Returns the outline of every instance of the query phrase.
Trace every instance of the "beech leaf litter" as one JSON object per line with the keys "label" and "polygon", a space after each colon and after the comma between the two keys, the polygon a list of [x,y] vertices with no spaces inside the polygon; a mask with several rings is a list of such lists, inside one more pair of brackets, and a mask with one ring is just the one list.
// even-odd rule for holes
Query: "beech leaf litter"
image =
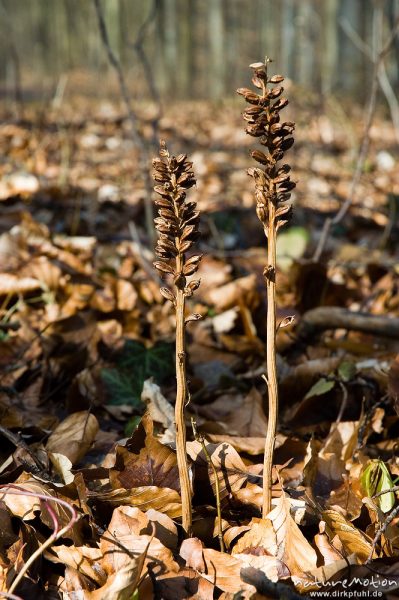
{"label": "beech leaf litter", "polygon": [[[177,275],[166,258],[155,262],[153,235],[145,226],[146,203],[155,204],[135,148],[129,141],[129,124],[115,108],[94,108],[82,102],[78,112],[66,104],[62,109],[63,136],[58,131],[59,114],[54,109],[40,116],[29,108],[23,121],[1,123],[0,208],[0,589],[2,596],[78,600],[293,598],[337,590],[372,594],[375,588],[393,599],[399,588],[399,454],[399,338],[392,332],[399,331],[399,169],[379,170],[378,153],[389,152],[397,163],[399,157],[390,124],[379,117],[370,132],[370,155],[346,218],[329,236],[320,260],[312,260],[325,219],[335,214],[349,192],[353,170],[353,135],[334,114],[318,116],[296,108],[296,146],[291,150],[294,214],[277,239],[277,369],[280,401],[278,430],[273,461],[272,510],[262,519],[263,452],[267,423],[267,387],[265,380],[266,299],[264,270],[267,248],[255,210],[251,180],[247,174],[253,142],[242,131],[239,105],[220,105],[218,112],[201,102],[167,109],[159,124],[162,136],[187,170],[184,152],[191,158],[197,181],[189,196],[201,212],[199,254]],[[199,282],[186,288],[187,368],[189,395],[185,410],[188,470],[192,496],[192,538],[182,531],[182,493],[176,450],[175,412],[175,296],[167,284],[172,276],[180,287],[194,273]],[[197,239],[198,214],[190,204],[187,237]],[[149,145],[151,112],[143,108],[143,137]],[[161,234],[164,255],[173,254],[173,234]],[[240,92],[253,107],[259,96],[243,87]],[[170,209],[164,206],[159,229],[165,228]],[[191,173],[186,172],[180,185],[192,187]],[[163,182],[163,162],[156,158],[159,181]],[[191,417],[202,437],[193,436]],[[283,168],[280,185],[289,185]],[[27,565],[15,590],[12,584]],[[253,158],[265,160],[260,150]]]}

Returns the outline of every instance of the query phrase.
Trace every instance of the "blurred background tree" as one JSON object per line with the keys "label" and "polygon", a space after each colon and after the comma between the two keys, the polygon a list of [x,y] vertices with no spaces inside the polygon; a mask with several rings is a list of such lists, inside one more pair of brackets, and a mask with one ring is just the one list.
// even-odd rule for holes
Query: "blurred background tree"
{"label": "blurred background tree", "polygon": [[[378,36],[388,34],[399,15],[399,0],[102,0],[102,7],[112,47],[119,58],[132,94],[139,99],[149,94],[149,87],[143,75],[143,68],[135,51],[138,36],[146,22],[142,45],[153,71],[152,75],[162,99],[179,98],[219,99],[226,95],[233,96],[234,90],[246,80],[248,64],[267,55],[276,58],[276,69],[286,74],[295,83],[318,95],[345,93],[351,99],[362,100],[372,77],[372,65],[369,58],[356,41],[361,41],[372,49],[380,44]],[[11,98],[22,91],[25,99],[51,96],[63,77],[69,92],[86,93],[104,96],[112,92],[113,77],[99,34],[93,2],[85,0],[0,0],[0,96]],[[399,82],[399,42],[397,37],[395,48],[385,60],[391,85],[397,89]],[[383,32],[376,33],[374,16],[377,9],[384,13]]]}

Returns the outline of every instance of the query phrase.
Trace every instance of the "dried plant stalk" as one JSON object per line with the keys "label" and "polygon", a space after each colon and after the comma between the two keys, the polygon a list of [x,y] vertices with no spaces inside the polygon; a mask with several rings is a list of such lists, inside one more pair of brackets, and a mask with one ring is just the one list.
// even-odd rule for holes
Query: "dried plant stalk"
{"label": "dried plant stalk", "polygon": [[253,69],[252,84],[261,91],[257,93],[244,87],[237,90],[251,106],[244,111],[243,116],[248,123],[245,133],[258,138],[265,151],[256,149],[251,152],[251,156],[264,168],[249,168],[248,173],[255,181],[256,213],[263,226],[268,245],[267,256],[267,265],[264,271],[267,290],[267,344],[266,349],[268,400],[269,404],[268,425],[265,442],[262,514],[264,518],[271,511],[272,473],[273,455],[278,415],[278,393],[275,344],[276,336],[276,235],[279,228],[286,223],[291,207],[287,202],[295,185],[290,178],[290,165],[280,162],[284,157],[285,153],[295,142],[291,135],[295,126],[293,122],[280,122],[280,111],[288,104],[288,100],[280,96],[284,88],[279,85],[284,79],[280,74],[268,78],[267,67],[271,60],[266,58],[265,63],[255,63],[249,66]]}
{"label": "dried plant stalk", "polygon": [[186,450],[186,430],[184,416],[184,411],[188,398],[186,368],[185,326],[187,322],[198,319],[200,315],[192,315],[186,319],[185,314],[186,299],[191,297],[200,284],[199,280],[187,281],[187,277],[195,274],[202,256],[197,254],[187,258],[186,256],[199,236],[199,213],[194,202],[186,202],[186,190],[196,184],[191,162],[187,161],[187,155],[171,156],[164,142],[161,140],[160,157],[153,160],[154,178],[157,183],[154,189],[161,196],[156,201],[159,216],[154,220],[159,237],[156,247],[156,254],[161,259],[153,264],[163,276],[170,276],[173,281],[173,289],[162,287],[161,294],[174,304],[176,315],[176,373],[177,385],[175,411],[176,447],[182,502],[182,525],[187,534],[191,536],[192,524],[191,488]]}

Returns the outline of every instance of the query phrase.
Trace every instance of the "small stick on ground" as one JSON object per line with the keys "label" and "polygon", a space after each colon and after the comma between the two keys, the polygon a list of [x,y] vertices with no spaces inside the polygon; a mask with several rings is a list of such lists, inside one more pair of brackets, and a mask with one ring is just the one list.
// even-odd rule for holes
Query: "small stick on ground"
{"label": "small stick on ground", "polygon": [[206,447],[205,441],[203,435],[197,431],[195,419],[191,417],[191,422],[194,436],[196,440],[201,444],[203,451],[209,466],[212,470],[214,475],[215,483],[215,496],[217,512],[217,516],[218,536],[220,547],[221,552],[225,552],[225,548],[224,544],[222,522],[221,507],[220,488],[220,484],[216,468],[208,451]]}

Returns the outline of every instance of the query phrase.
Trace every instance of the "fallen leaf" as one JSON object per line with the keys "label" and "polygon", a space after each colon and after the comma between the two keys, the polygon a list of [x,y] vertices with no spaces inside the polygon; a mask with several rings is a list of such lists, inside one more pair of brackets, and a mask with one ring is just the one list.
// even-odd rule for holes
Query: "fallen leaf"
{"label": "fallen leaf", "polygon": [[88,546],[74,547],[76,546],[54,545],[49,556],[51,561],[51,554],[54,553],[60,563],[77,570],[82,574],[94,581],[98,585],[103,585],[107,578],[107,574],[101,564],[102,552],[99,548],[93,548]]}
{"label": "fallen leaf", "polygon": [[109,573],[117,572],[131,561],[132,556],[140,555],[146,553],[145,562],[150,561],[158,571],[163,572],[171,571],[178,572],[178,565],[174,560],[171,551],[162,544],[159,540],[148,534],[151,529],[148,518],[143,512],[134,507],[122,506],[115,509],[106,532],[100,538],[100,548],[104,557],[102,563],[103,568]]}
{"label": "fallen leaf", "polygon": [[131,489],[117,489],[107,492],[93,492],[88,494],[90,498],[108,503],[115,506],[124,505],[134,506],[142,510],[153,509],[166,514],[171,518],[177,518],[181,516],[182,511],[181,502],[181,498],[178,492],[169,488],[153,486],[144,486]]}
{"label": "fallen leaf", "polygon": [[73,465],[79,462],[85,455],[91,446],[96,436],[99,429],[98,421],[94,415],[85,411],[73,413],[58,425],[49,438],[46,445],[47,452],[52,453],[62,454],[68,458]]}
{"label": "fallen leaf", "polygon": [[250,530],[243,535],[234,546],[232,550],[232,554],[249,554],[257,556],[266,555],[275,557],[277,554],[277,546],[276,535],[272,523],[269,519],[265,519],[253,518],[249,524]]}
{"label": "fallen leaf", "polygon": [[130,452],[128,448],[121,446],[117,446],[115,467],[110,470],[110,480],[111,486],[115,489],[123,488],[130,489],[146,486],[169,488],[180,492],[180,483],[178,471],[176,454],[168,447],[160,443],[153,435],[153,427],[152,420],[147,412],[143,417],[141,423],[145,431],[145,444],[138,454]]}
{"label": "fallen leaf", "polygon": [[[234,492],[238,491],[246,481],[247,477],[246,467],[236,450],[230,445],[225,443],[218,445],[205,442],[207,450],[216,469],[219,483],[220,498],[223,499]],[[201,445],[198,441],[187,442],[187,452],[194,462],[199,466],[208,469],[209,465]],[[212,469],[209,469],[209,477],[215,494],[215,476]]]}
{"label": "fallen leaf", "polygon": [[148,413],[153,421],[160,423],[167,429],[174,425],[174,410],[172,406],[163,395],[159,386],[151,378],[144,381],[143,388],[141,395],[141,399],[147,406]]}
{"label": "fallen leaf", "polygon": [[185,560],[187,567],[190,567],[198,571],[203,572],[205,571],[206,567],[203,555],[203,545],[201,541],[197,538],[194,537],[183,540],[180,549],[180,556]]}
{"label": "fallen leaf", "polygon": [[317,556],[315,551],[306,539],[292,517],[290,511],[290,503],[284,491],[281,496],[277,501],[277,506],[266,516],[272,522],[276,537],[277,548],[276,557],[284,563],[288,568],[292,576],[302,576],[316,567],[317,561]]}
{"label": "fallen leaf", "polygon": [[339,513],[333,510],[327,510],[322,512],[322,518],[326,524],[325,530],[331,543],[334,545],[333,537],[337,536],[347,555],[353,554],[362,562],[366,560],[371,555],[372,549],[371,543],[363,533]]}

